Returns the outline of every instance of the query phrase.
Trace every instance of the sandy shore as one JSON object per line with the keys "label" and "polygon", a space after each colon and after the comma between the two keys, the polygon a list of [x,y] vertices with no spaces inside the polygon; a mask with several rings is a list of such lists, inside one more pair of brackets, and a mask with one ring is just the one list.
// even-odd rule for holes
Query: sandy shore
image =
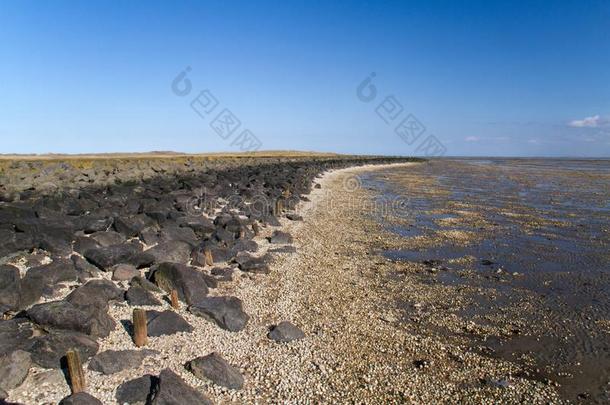
{"label": "sandy shore", "polygon": [[[282,218],[283,228],[293,235],[297,253],[277,255],[269,275],[254,275],[236,271],[232,282],[222,284],[210,294],[236,296],[243,300],[245,310],[251,317],[247,327],[239,333],[227,332],[181,308],[178,312],[196,329],[192,332],[150,339],[148,348],[160,351],[158,355],[148,357],[139,368],[128,370],[109,376],[86,370],[90,393],[106,403],[114,403],[115,390],[120,383],[147,373],[154,374],[169,366],[191,385],[198,388],[216,403],[333,403],[340,402],[381,403],[483,402],[538,403],[559,402],[553,387],[514,376],[516,369],[512,364],[478,355],[407,328],[396,305],[394,293],[412,295],[416,311],[437,299],[444,291],[418,290],[416,283],[409,284],[409,272],[415,270],[373,254],[385,245],[385,231],[366,211],[354,209],[359,203],[371,200],[370,192],[359,186],[358,174],[384,166],[364,167],[330,171],[317,180],[320,185],[298,209],[305,221],[295,223]],[[186,362],[214,351],[241,369],[246,381],[243,390],[237,391],[227,390],[196,378],[183,367]],[[61,372],[33,371],[25,383],[11,394],[10,401],[29,403],[56,402],[70,393]],[[269,326],[285,320],[291,321],[305,332],[306,338],[287,344],[277,344],[266,337]],[[109,337],[101,341],[100,350],[135,348],[126,329],[118,327]],[[126,304],[111,305],[110,313],[118,322],[130,319],[131,310]],[[270,247],[265,238],[274,230],[267,227],[256,240],[261,246],[261,255]],[[398,271],[407,275],[398,281],[390,276]]]}

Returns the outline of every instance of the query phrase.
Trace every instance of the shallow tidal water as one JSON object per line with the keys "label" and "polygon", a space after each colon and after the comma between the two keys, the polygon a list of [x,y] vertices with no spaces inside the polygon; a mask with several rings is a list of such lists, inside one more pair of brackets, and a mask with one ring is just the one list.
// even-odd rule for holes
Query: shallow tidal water
{"label": "shallow tidal water", "polygon": [[[521,364],[528,369],[527,377],[555,384],[566,400],[604,403],[610,401],[610,160],[528,159],[441,159],[410,167],[394,168],[373,172],[362,177],[362,184],[383,200],[400,200],[400,204],[392,204],[391,212],[380,219],[388,230],[404,238],[404,245],[382,253],[392,260],[425,264],[432,275],[421,282],[446,284],[460,290],[465,286],[479,288],[480,294],[464,289],[463,294],[469,294],[470,305],[456,310],[456,314],[465,320],[485,327],[509,329],[511,334],[466,334],[471,350]],[[437,334],[450,333],[439,329]]]}

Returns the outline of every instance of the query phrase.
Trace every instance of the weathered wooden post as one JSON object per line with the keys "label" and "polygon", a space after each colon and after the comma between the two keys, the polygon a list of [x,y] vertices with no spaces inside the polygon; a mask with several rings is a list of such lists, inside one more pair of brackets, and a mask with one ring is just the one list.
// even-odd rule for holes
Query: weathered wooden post
{"label": "weathered wooden post", "polygon": [[170,300],[172,308],[176,309],[176,310],[180,308],[180,306],[178,298],[178,294],[177,290],[173,289],[172,288],[170,295]]}
{"label": "weathered wooden post", "polygon": [[259,227],[258,222],[254,221],[252,224],[252,229],[254,233],[255,236],[258,236],[260,232],[260,228]]}
{"label": "weathered wooden post", "polygon": [[137,308],[133,310],[133,318],[134,338],[134,342],[137,347],[141,347],[147,344],[147,326],[146,311],[143,309],[139,309]]}
{"label": "weathered wooden post", "polygon": [[86,387],[86,383],[84,373],[81,362],[78,350],[69,350],[66,354],[66,356],[68,371],[72,393],[74,394],[85,391]]}
{"label": "weathered wooden post", "polygon": [[206,248],[205,250],[204,248],[204,261],[205,265],[212,266],[214,263],[212,254],[211,250]]}

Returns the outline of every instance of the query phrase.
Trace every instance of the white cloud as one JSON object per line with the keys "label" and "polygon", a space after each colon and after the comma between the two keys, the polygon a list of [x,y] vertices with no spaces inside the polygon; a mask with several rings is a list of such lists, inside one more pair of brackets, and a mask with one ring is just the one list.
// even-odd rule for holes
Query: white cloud
{"label": "white cloud", "polygon": [[480,140],[480,138],[475,136],[469,136],[465,138],[465,141],[470,142],[476,142]]}
{"label": "white cloud", "polygon": [[579,120],[574,120],[570,121],[568,125],[572,127],[581,128],[597,128],[606,126],[610,124],[610,120],[600,117],[600,115],[595,115]]}
{"label": "white cloud", "polygon": [[530,139],[527,142],[531,144],[538,144],[541,142],[537,139],[532,139],[534,138]]}

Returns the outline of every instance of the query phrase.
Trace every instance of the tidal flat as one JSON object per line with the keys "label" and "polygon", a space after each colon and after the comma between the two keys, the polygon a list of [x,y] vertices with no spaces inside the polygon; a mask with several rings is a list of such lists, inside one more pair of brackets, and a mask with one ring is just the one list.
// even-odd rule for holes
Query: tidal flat
{"label": "tidal flat", "polygon": [[[380,200],[401,199],[398,208],[376,219],[390,232],[399,237],[379,253],[394,261],[416,267],[417,278],[423,289],[437,289],[443,291],[437,298],[417,307],[413,296],[401,296],[397,301],[404,309],[404,322],[426,333],[466,347],[480,354],[509,361],[520,366],[519,376],[554,385],[563,399],[570,401],[608,402],[610,396],[610,160],[530,159],[444,159],[431,161],[406,170],[385,169],[365,176],[362,183]],[[403,275],[398,271],[392,276],[399,280]]]}

